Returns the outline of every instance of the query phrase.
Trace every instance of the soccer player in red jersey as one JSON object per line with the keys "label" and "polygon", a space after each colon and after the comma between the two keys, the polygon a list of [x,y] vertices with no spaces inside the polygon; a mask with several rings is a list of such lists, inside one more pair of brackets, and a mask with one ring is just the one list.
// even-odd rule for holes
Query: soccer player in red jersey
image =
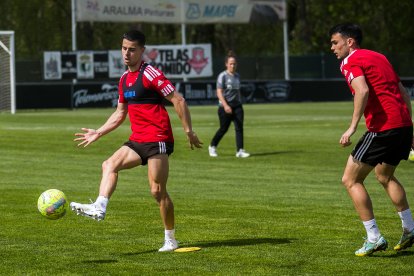
{"label": "soccer player in red jersey", "polygon": [[83,133],[76,133],[78,146],[87,146],[101,137],[114,130],[122,124],[128,114],[130,122],[132,133],[126,143],[122,146],[108,159],[102,163],[102,176],[98,197],[93,204],[82,204],[74,202],[70,204],[72,210],[79,214],[99,221],[104,219],[108,202],[116,188],[119,171],[142,165],[148,165],[148,177],[152,196],[156,199],[160,209],[160,213],[165,229],[165,237],[164,246],[159,249],[160,252],[175,250],[178,246],[175,236],[174,223],[174,210],[173,203],[166,189],[169,167],[168,156],[173,152],[174,140],[169,117],[163,103],[164,98],[171,102],[180,119],[188,140],[191,150],[195,147],[200,148],[202,143],[192,129],[191,116],[184,98],[176,91],[174,87],[161,71],[144,62],[142,56],[145,50],[145,36],[141,31],[133,30],[123,34],[122,47],[123,60],[128,69],[119,80],[119,97],[117,109],[99,129],[82,128]]}
{"label": "soccer player in red jersey", "polygon": [[406,160],[413,145],[413,135],[412,112],[410,97],[402,83],[385,56],[376,52],[360,48],[362,40],[362,31],[358,25],[350,23],[335,25],[330,31],[331,49],[338,59],[343,59],[340,68],[347,81],[354,98],[354,109],[350,126],[341,137],[339,142],[344,148],[351,144],[350,138],[356,131],[360,119],[364,114],[367,131],[358,142],[348,159],[342,179],[343,184],[346,188],[365,227],[367,234],[367,238],[362,248],[354,252],[358,256],[367,256],[376,251],[385,250],[388,246],[387,242],[380,233],[374,215],[371,199],[364,185],[364,180],[373,169],[377,179],[384,188],[396,209],[402,221],[403,233],[400,240],[394,249],[398,251],[408,248],[414,243],[414,224],[404,188],[394,175],[396,168],[401,160]]}

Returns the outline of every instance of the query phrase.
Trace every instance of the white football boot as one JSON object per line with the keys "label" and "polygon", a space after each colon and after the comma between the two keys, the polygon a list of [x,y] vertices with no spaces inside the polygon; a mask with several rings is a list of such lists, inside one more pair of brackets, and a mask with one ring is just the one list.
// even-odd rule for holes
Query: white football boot
{"label": "white football boot", "polygon": [[98,221],[103,220],[104,220],[105,216],[105,212],[96,205],[94,203],[88,204],[83,204],[74,202],[70,202],[70,207],[72,211],[76,212],[77,215],[80,215],[91,218]]}
{"label": "white football boot", "polygon": [[173,251],[178,248],[178,242],[174,239],[168,239],[170,240],[165,240],[165,242],[163,246],[157,251],[162,252],[166,252]]}
{"label": "white football boot", "polygon": [[216,147],[212,146],[209,146],[208,148],[210,157],[218,157],[217,150],[216,152]]}
{"label": "white football boot", "polygon": [[241,149],[236,153],[236,157],[241,158],[246,158],[250,156],[250,153],[247,153],[244,149]]}

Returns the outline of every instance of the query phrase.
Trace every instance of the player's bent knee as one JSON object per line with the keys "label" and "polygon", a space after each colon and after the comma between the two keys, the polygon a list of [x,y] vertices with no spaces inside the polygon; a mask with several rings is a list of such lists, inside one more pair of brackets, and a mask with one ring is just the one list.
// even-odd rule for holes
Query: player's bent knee
{"label": "player's bent knee", "polygon": [[156,198],[155,199],[159,198],[160,194],[161,193],[157,190],[151,189],[151,193],[152,197]]}
{"label": "player's bent knee", "polygon": [[376,174],[376,178],[379,183],[383,185],[386,185],[390,182],[391,178],[391,177],[383,175],[380,175]]}
{"label": "player's bent knee", "polygon": [[155,200],[156,199],[159,202],[162,198],[166,196],[166,192],[161,190],[160,190],[158,185],[152,185],[153,188],[151,188],[151,194]]}
{"label": "player's bent knee", "polygon": [[343,176],[342,177],[341,181],[344,186],[346,186],[347,182],[348,182],[346,176],[345,175]]}
{"label": "player's bent knee", "polygon": [[115,166],[114,162],[110,161],[110,159],[105,160],[102,164],[102,171],[106,171],[104,172],[110,171],[114,171],[116,170],[116,166]]}
{"label": "player's bent knee", "polygon": [[344,187],[348,189],[352,187],[355,183],[353,180],[346,175],[345,174],[342,178],[342,183]]}

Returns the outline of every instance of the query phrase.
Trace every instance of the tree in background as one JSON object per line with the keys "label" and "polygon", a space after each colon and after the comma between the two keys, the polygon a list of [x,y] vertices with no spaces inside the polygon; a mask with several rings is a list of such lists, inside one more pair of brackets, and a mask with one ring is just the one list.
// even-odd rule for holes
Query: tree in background
{"label": "tree in background", "polygon": [[[412,53],[414,49],[414,7],[411,0],[390,1],[386,0],[346,1],[324,0],[287,0],[288,8],[289,46],[291,55],[299,55],[329,52],[329,39],[327,33],[331,26],[337,23],[348,21],[358,22],[363,28],[365,33],[363,46],[382,52],[399,52]],[[1,0],[0,5],[0,30],[15,30],[16,59],[40,59],[44,51],[58,50],[63,51],[71,51],[71,0]],[[230,48],[235,49],[238,54],[244,56],[257,56],[262,57],[282,55],[283,51],[283,43],[282,22],[271,25],[236,24],[187,25],[187,43],[212,43],[213,55],[220,56]],[[79,22],[77,29],[77,45],[79,50],[103,50],[119,48],[120,32],[133,28],[140,28],[146,33],[151,44],[181,44],[181,27],[177,24],[120,23],[90,22]]]}
{"label": "tree in background", "polygon": [[354,0],[346,1],[324,0],[289,0],[290,49],[292,54],[305,54],[323,52],[329,52],[329,38],[327,32],[335,24],[346,22],[354,22],[362,26],[365,35],[362,47],[368,48],[382,52],[400,52],[411,53],[414,49],[414,6],[410,0],[391,1],[383,0],[372,0],[358,1]]}

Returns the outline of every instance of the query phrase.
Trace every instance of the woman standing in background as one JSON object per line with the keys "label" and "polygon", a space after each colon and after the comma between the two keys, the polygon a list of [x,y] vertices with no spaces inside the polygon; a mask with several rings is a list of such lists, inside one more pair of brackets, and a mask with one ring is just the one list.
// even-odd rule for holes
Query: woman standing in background
{"label": "woman standing in background", "polygon": [[236,56],[233,51],[230,50],[225,59],[226,70],[219,74],[217,80],[217,96],[219,100],[218,116],[220,122],[220,126],[213,138],[209,146],[209,155],[212,157],[217,157],[217,147],[220,141],[228,130],[231,123],[233,121],[235,129],[236,139],[236,157],[246,158],[251,155],[244,150],[243,128],[244,114],[241,100],[240,87],[240,75],[236,72],[237,64]]}

